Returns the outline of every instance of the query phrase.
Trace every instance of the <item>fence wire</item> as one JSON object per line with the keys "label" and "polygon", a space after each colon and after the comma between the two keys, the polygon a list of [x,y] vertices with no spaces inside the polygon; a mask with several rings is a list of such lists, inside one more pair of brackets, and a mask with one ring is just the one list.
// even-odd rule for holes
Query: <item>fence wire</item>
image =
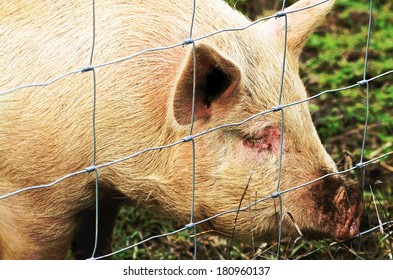
{"label": "fence wire", "polygon": [[[92,10],[92,40],[89,63],[86,67],[68,72],[48,81],[22,85],[0,92],[0,96],[10,94],[17,94],[19,90],[32,87],[43,87],[51,85],[69,76],[88,72],[92,73],[93,92],[92,117],[91,121],[92,129],[92,147],[93,153],[91,166],[69,174],[65,174],[54,181],[46,184],[26,187],[0,196],[0,201],[16,195],[21,195],[25,192],[37,189],[53,188],[59,183],[73,177],[91,173],[95,174],[95,195],[96,199],[95,206],[95,225],[94,248],[90,259],[101,259],[109,257],[141,245],[152,240],[177,234],[184,231],[193,230],[194,248],[193,257],[197,259],[197,226],[224,215],[246,211],[258,204],[271,199],[279,199],[279,221],[276,259],[281,259],[280,250],[283,217],[282,195],[310,185],[329,177],[346,174],[356,170],[362,170],[363,189],[365,189],[365,167],[393,155],[393,151],[384,154],[369,160],[365,161],[364,157],[367,135],[370,102],[369,97],[370,83],[383,77],[393,74],[393,69],[367,79],[367,68],[373,18],[373,0],[370,0],[370,6],[368,28],[364,61],[363,79],[354,84],[335,89],[326,90],[305,99],[286,104],[282,103],[285,72],[287,44],[288,14],[300,12],[324,4],[330,0],[325,0],[309,6],[289,11],[284,10],[286,5],[285,0],[282,3],[282,9],[273,15],[261,18],[245,26],[222,29],[199,37],[193,38],[196,10],[196,0],[190,1],[192,9],[189,37],[180,42],[167,46],[161,46],[146,49],[140,52],[121,58],[95,65],[93,64],[94,50],[96,42],[96,24],[95,1],[92,0],[91,6]],[[96,69],[127,61],[150,52],[157,52],[180,47],[192,44],[193,52],[193,87],[191,120],[189,135],[172,143],[154,147],[147,147],[133,154],[108,162],[96,164],[97,144],[96,128],[97,92],[97,86]],[[191,187],[190,223],[174,231],[150,237],[141,241],[106,255],[96,256],[99,227],[99,170],[131,159],[153,151],[171,148],[186,143],[191,143],[192,157],[192,174]],[[194,123],[196,90],[196,42],[227,32],[241,32],[259,23],[274,18],[284,18],[284,46],[281,71],[281,81],[279,89],[277,89],[279,98],[276,107],[260,112],[238,122],[224,124],[198,133],[193,132]],[[196,162],[196,153],[195,140],[213,132],[224,128],[240,126],[254,119],[275,112],[281,112],[281,126],[278,177],[275,192],[268,196],[257,200],[244,207],[239,204],[238,209],[229,209],[202,220],[195,221],[194,217]],[[303,184],[297,185],[285,190],[280,190],[281,180],[284,130],[285,126],[285,109],[320,97],[355,88],[365,88],[366,97],[365,108],[365,117],[360,161],[356,164],[343,170],[327,174]],[[365,235],[391,225],[393,221],[380,222],[379,225],[362,232],[350,239],[360,238]]]}

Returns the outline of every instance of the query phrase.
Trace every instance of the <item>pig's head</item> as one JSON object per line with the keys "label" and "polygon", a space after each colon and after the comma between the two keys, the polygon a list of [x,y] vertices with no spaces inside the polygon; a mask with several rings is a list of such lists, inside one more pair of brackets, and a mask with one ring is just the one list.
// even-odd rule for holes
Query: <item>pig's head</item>
{"label": "pig's head", "polygon": [[[272,196],[276,191],[280,174],[279,191],[284,191],[337,171],[335,164],[324,148],[313,124],[307,103],[301,103],[275,112],[256,117],[236,126],[227,126],[195,139],[196,154],[195,201],[195,220],[206,218],[221,212],[246,206],[262,198]],[[195,95],[194,134],[224,124],[236,123],[260,112],[272,109],[278,105],[281,80],[282,63],[284,55],[284,39],[285,17],[266,21],[240,33],[228,33],[196,43],[195,56],[191,45],[175,85],[170,110],[176,131],[180,131],[183,136],[187,135],[191,122],[194,65],[196,70],[195,77]],[[342,239],[357,235],[363,204],[360,189],[347,186],[338,174],[314,182],[298,189],[281,194],[283,217],[283,234],[288,235],[298,235],[294,222],[304,234],[312,237],[333,236]],[[287,51],[282,100],[281,105],[301,100],[308,96],[298,73],[298,59],[306,39],[328,12],[333,0],[311,9],[288,14]],[[257,237],[264,239],[276,238],[279,224],[279,197],[274,197],[237,214],[235,235],[240,238]],[[175,192],[177,199],[172,199],[168,206],[169,211],[188,213],[191,205],[191,143],[185,143],[173,153],[169,161],[175,173],[165,180],[169,182],[166,192]],[[204,224],[220,233],[230,233],[234,227],[236,212],[215,218]],[[300,1],[285,11],[289,11],[315,3],[311,1]],[[280,171],[280,140],[282,136],[282,167]]]}

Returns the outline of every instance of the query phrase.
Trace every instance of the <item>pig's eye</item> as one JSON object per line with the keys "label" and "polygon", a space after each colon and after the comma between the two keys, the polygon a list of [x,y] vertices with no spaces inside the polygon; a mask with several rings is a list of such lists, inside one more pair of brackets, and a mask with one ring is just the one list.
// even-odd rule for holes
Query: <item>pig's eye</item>
{"label": "pig's eye", "polygon": [[247,136],[243,141],[243,144],[248,147],[253,149],[262,150],[269,150],[271,145],[266,141],[266,135],[263,135],[265,134],[261,132],[259,133],[255,133],[257,134]]}
{"label": "pig's eye", "polygon": [[278,151],[280,146],[280,131],[276,128],[272,126],[268,126],[263,129],[252,134],[250,134],[243,138],[243,145],[247,147],[259,151],[257,152],[261,152],[265,150],[272,151]]}
{"label": "pig's eye", "polygon": [[249,141],[253,143],[260,143],[264,140],[264,136],[262,135],[251,135],[253,136],[250,136],[246,139]]}

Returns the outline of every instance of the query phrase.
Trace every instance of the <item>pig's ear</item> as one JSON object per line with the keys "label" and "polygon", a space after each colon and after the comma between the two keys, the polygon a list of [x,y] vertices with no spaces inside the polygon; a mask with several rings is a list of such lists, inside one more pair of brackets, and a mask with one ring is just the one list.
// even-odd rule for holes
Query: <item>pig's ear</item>
{"label": "pig's ear", "polygon": [[[233,62],[221,54],[211,46],[204,44],[200,44],[195,47],[195,52],[196,56],[195,61],[196,70],[195,89],[195,97],[194,120],[202,119],[206,119],[211,116],[213,107],[219,104],[223,104],[235,89],[241,78],[241,72],[238,66]],[[193,91],[194,69],[194,52],[192,48],[189,53],[188,58],[177,82],[174,98],[173,108],[174,110],[174,116],[178,123],[182,125],[191,123]]]}
{"label": "pig's ear", "polygon": [[[335,0],[330,0],[319,5],[300,11],[287,14],[288,21],[287,30],[288,50],[294,55],[298,57],[301,52],[303,47],[306,42],[308,37],[323,20],[334,4]],[[285,28],[285,19],[283,15],[282,17],[270,19],[265,26],[269,32],[274,32],[275,35],[278,35],[280,40],[283,40]],[[319,0],[300,0],[284,10],[287,12],[293,11],[322,2]]]}

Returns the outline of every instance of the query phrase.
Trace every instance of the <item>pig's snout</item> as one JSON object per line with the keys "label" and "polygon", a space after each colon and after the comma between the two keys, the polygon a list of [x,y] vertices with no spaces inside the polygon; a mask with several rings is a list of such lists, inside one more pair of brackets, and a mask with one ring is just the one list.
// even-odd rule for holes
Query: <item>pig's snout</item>
{"label": "pig's snout", "polygon": [[330,176],[310,188],[311,198],[313,202],[310,203],[315,206],[314,211],[315,211],[314,216],[310,222],[314,225],[314,233],[318,232],[322,234],[321,236],[329,235],[338,239],[343,240],[358,235],[360,224],[360,219],[363,211],[364,205],[363,197],[361,188],[352,185],[347,186],[340,176]]}
{"label": "pig's snout", "polygon": [[346,189],[343,187],[338,190],[335,199],[336,206],[339,214],[343,218],[341,223],[338,223],[336,230],[335,235],[338,239],[346,239],[357,235],[359,231],[360,223],[360,218],[362,214],[363,210],[364,204],[362,197],[362,193],[360,188],[351,188]]}

